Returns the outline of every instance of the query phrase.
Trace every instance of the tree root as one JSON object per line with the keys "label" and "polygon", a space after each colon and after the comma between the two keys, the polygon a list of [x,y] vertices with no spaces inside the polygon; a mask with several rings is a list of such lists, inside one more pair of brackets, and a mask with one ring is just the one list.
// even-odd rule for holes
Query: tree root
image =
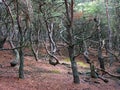
{"label": "tree root", "polygon": [[52,66],[57,66],[55,65],[60,64],[60,63],[56,58],[55,61],[51,60],[49,60],[49,64],[54,65]]}
{"label": "tree root", "polygon": [[98,78],[105,82],[106,83],[110,82],[106,79],[98,75]]}

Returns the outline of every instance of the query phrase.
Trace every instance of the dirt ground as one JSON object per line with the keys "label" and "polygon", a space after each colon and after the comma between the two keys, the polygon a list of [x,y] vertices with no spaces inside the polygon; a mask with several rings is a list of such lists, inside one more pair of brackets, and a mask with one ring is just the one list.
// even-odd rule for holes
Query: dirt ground
{"label": "dirt ground", "polygon": [[[53,66],[47,63],[49,62],[42,59],[40,59],[37,63],[32,56],[25,56],[25,62],[24,69],[25,79],[19,79],[18,76],[18,72],[19,66],[14,67],[10,67],[10,63],[14,58],[14,57],[11,51],[0,51],[0,65],[1,63],[0,70],[0,90],[120,90],[120,80],[113,78],[110,77],[106,75],[107,80],[109,80],[109,82],[107,83],[103,82],[102,80],[97,78],[97,79],[90,78],[90,76],[83,74],[80,75],[80,84],[75,84],[73,83],[73,79],[71,74],[68,74],[68,72],[71,72],[71,68],[64,65],[61,65]],[[82,57],[79,58],[79,59],[81,63],[78,64],[78,71],[81,72],[88,72],[89,70],[89,65],[88,65],[84,62]],[[120,66],[120,63],[118,64],[119,63],[113,65],[114,69],[115,68],[118,66]],[[59,62],[63,62],[66,61],[61,59],[60,57],[61,61]],[[67,63],[69,63],[68,61]],[[113,70],[112,68],[111,70]]]}

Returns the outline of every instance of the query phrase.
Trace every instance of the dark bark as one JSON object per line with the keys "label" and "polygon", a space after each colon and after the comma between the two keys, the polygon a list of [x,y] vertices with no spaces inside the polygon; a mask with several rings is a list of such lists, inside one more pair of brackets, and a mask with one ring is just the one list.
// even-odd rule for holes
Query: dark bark
{"label": "dark bark", "polygon": [[[112,43],[112,30],[110,24],[110,17],[109,13],[108,2],[110,0],[105,0],[106,6],[106,13],[108,26],[108,37],[109,41],[108,44],[108,48],[111,52],[112,50],[112,46],[113,48]],[[108,53],[110,59],[109,60],[110,67],[113,63],[114,61],[113,55],[110,53]]]}
{"label": "dark bark", "polygon": [[77,65],[75,60],[74,49],[75,49],[74,46],[75,48],[74,43],[72,30],[73,22],[73,6],[74,0],[71,0],[71,2],[72,3],[68,4],[68,0],[64,0],[65,4],[66,14],[66,20],[67,18],[65,25],[66,23],[65,28],[66,26],[67,37],[65,41],[68,41],[66,42],[68,46],[68,50],[71,63],[72,71],[73,75],[74,83],[79,84],[80,82],[79,76],[77,68]]}
{"label": "dark bark", "polygon": [[100,63],[100,67],[101,69],[105,69],[104,62],[104,58],[102,57],[98,57],[99,63]]}
{"label": "dark bark", "polygon": [[23,79],[24,77],[24,60],[23,47],[22,48],[24,40],[22,39],[24,38],[22,33],[22,29],[20,23],[19,19],[20,21],[19,11],[19,7],[18,9],[19,5],[18,2],[20,1],[16,0],[17,8],[16,6],[17,14],[17,23],[20,36],[20,43],[19,43],[21,47],[20,48],[19,50],[20,60],[19,73],[19,78]]}
{"label": "dark bark", "polygon": [[85,53],[86,51],[87,52],[87,48],[85,52],[84,51],[84,56],[85,59],[90,66],[90,69],[91,73],[90,73],[92,78],[97,78],[96,72],[95,71],[95,67],[93,61],[90,60],[87,53],[86,53]]}
{"label": "dark bark", "polygon": [[23,50],[24,49],[20,48],[19,53],[20,57],[20,61],[19,72],[19,78],[23,79],[24,77],[24,57]]}
{"label": "dark bark", "polygon": [[5,42],[7,37],[0,36],[0,48],[3,48],[3,46]]}
{"label": "dark bark", "polygon": [[100,19],[97,17],[96,16],[94,20],[96,27],[96,29],[98,37],[98,46],[99,44],[98,49],[98,59],[100,64],[100,68],[103,69],[105,69],[104,63],[104,59],[102,53],[102,39],[101,34],[100,23]]}
{"label": "dark bark", "polygon": [[70,60],[71,61],[71,65],[73,74],[73,77],[74,81],[73,79],[74,83],[75,83],[79,84],[80,82],[79,76],[77,68],[77,66],[74,56],[74,52],[73,54],[74,50],[74,46],[69,46],[68,48]]}
{"label": "dark bark", "polygon": [[15,59],[14,61],[10,62],[11,67],[15,67],[18,63]]}
{"label": "dark bark", "polygon": [[104,59],[102,53],[102,48],[100,47],[102,47],[101,43],[101,39],[99,34],[101,33],[97,34],[99,35],[99,41],[98,54],[98,60],[100,64],[100,68],[103,69],[105,69],[104,63]]}
{"label": "dark bark", "polygon": [[98,71],[101,71],[107,74],[112,77],[116,78],[120,80],[120,76],[118,75],[111,74],[111,73],[106,71],[102,69],[97,68]]}
{"label": "dark bark", "polygon": [[38,54],[38,46],[37,48],[37,52],[35,49],[33,45],[32,36],[32,32],[30,27],[30,33],[29,34],[30,38],[29,36],[30,46],[31,50],[34,56],[36,61],[40,60],[39,59]]}
{"label": "dark bark", "polygon": [[49,60],[49,64],[54,65],[52,66],[57,66],[55,65],[60,64],[58,60],[54,59],[56,60],[52,60],[55,58],[51,57]]}
{"label": "dark bark", "polygon": [[95,71],[95,67],[93,62],[90,63],[91,76],[93,78],[97,78],[98,77]]}

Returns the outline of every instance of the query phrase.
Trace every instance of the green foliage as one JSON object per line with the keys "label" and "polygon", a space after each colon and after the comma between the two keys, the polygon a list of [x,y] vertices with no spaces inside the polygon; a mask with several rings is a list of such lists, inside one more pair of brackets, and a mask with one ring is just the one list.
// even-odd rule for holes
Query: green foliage
{"label": "green foliage", "polygon": [[82,3],[84,2],[80,3],[77,3],[75,7],[75,10],[78,11],[82,11],[86,14],[88,15],[91,14],[93,15],[99,12],[99,13],[103,11],[103,8],[106,6],[102,6],[105,4],[103,4],[103,0],[101,0],[97,1],[99,0],[95,1],[87,2]]}

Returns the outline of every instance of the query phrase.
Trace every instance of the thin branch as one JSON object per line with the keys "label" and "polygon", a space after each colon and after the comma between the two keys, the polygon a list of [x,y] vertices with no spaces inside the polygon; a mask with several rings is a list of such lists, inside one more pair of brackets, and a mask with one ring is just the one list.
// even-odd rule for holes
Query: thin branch
{"label": "thin branch", "polygon": [[120,76],[116,75],[114,75],[110,73],[109,72],[99,68],[95,68],[98,70],[104,72],[109,75],[116,78],[120,79]]}
{"label": "thin branch", "polygon": [[108,49],[106,49],[108,53],[109,53],[114,56],[117,61],[119,61],[118,55],[117,57],[113,52]]}
{"label": "thin branch", "polygon": [[24,45],[23,46],[12,48],[0,48],[0,51],[5,50],[13,50],[18,49],[23,47],[27,47]]}
{"label": "thin branch", "polygon": [[64,42],[69,45],[69,43],[64,37],[62,34],[65,30],[61,30],[63,31],[60,31],[60,35]]}
{"label": "thin branch", "polygon": [[[12,22],[13,27],[14,27],[14,22],[12,12],[9,6],[6,2],[6,0],[2,0],[8,11],[8,12],[10,15]],[[14,29],[15,28],[13,28],[13,29]]]}

